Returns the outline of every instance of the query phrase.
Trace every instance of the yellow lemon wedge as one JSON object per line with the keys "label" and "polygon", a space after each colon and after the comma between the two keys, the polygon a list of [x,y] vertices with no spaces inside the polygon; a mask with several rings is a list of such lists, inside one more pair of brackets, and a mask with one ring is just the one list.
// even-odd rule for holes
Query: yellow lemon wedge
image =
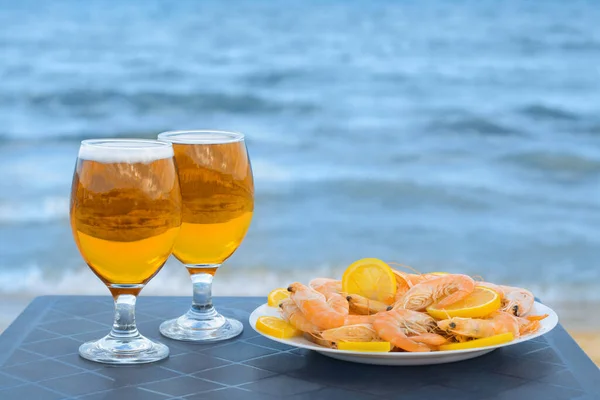
{"label": "yellow lemon wedge", "polygon": [[342,291],[349,294],[357,294],[372,300],[376,300],[388,304],[393,302],[396,291],[397,285],[395,277],[390,266],[381,260],[374,258],[365,258],[352,263],[345,271],[342,278]]}
{"label": "yellow lemon wedge", "polygon": [[476,286],[474,291],[470,295],[463,299],[444,308],[438,308],[434,305],[427,308],[428,314],[437,319],[445,319],[454,317],[473,318],[479,318],[487,316],[500,308],[501,304],[501,298],[497,292],[486,287]]}
{"label": "yellow lemon wedge", "polygon": [[390,342],[384,342],[379,341],[375,342],[338,342],[337,345],[338,350],[354,351],[373,352],[390,352],[392,347]]}
{"label": "yellow lemon wedge", "polygon": [[439,351],[453,350],[457,350],[470,349],[497,345],[509,342],[514,340],[514,336],[512,332],[508,332],[492,336],[486,338],[476,339],[460,343],[453,343],[439,346]]}
{"label": "yellow lemon wedge", "polygon": [[267,316],[259,317],[256,323],[256,329],[261,332],[274,337],[283,339],[301,335],[303,333],[297,329],[286,321],[282,319],[277,317]]}
{"label": "yellow lemon wedge", "polygon": [[272,290],[268,295],[268,306],[273,307],[278,307],[281,302],[290,296],[290,292],[287,289],[283,288],[279,288]]}

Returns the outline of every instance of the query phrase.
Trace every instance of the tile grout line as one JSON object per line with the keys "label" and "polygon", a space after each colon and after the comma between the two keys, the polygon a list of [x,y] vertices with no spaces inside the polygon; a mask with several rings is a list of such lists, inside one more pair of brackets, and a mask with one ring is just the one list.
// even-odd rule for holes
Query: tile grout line
{"label": "tile grout line", "polygon": [[255,393],[247,389],[241,388],[239,388],[235,386],[228,386],[226,387],[218,388],[202,392],[193,393],[191,394],[187,394],[183,396],[180,397],[184,399],[198,394],[209,393],[217,392],[233,388],[245,391],[246,392],[253,393]]}
{"label": "tile grout line", "polygon": [[541,351],[546,350],[552,347],[548,346],[546,346],[541,348],[532,350],[528,352],[522,354],[521,356],[523,357],[527,356],[531,354],[534,354]]}
{"label": "tile grout line", "polygon": [[[539,379],[534,379],[531,381],[546,385],[548,385],[561,388],[572,390],[578,390],[580,389],[575,389],[572,387],[570,387],[553,383],[546,382],[539,380],[543,378],[537,378]],[[558,372],[561,372],[569,369],[565,369],[561,371]]]}
{"label": "tile grout line", "polygon": [[62,378],[77,375],[82,373],[89,372],[94,375],[108,379],[114,381],[112,378],[96,373],[101,367],[100,365],[97,370],[86,369],[82,367],[68,363],[68,362],[58,359],[67,355],[76,354],[78,355],[78,353],[70,353],[63,355],[53,357],[47,356],[43,356],[42,354],[35,352],[31,350],[26,351],[32,354],[42,356],[41,360],[36,360],[25,363],[12,365],[17,366],[43,361],[51,360],[70,367],[73,367],[80,370],[80,372],[60,376],[41,380],[35,382],[44,382],[49,380]]}
{"label": "tile grout line", "polygon": [[23,386],[29,383],[31,383],[20,378],[1,371],[0,370],[0,374],[1,374],[11,379],[15,379],[18,383],[17,384],[4,387],[0,388],[0,392],[17,387]]}
{"label": "tile grout line", "polygon": [[80,399],[87,396],[99,394],[104,393],[108,393],[114,390],[116,390],[126,388],[135,388],[148,392],[161,395],[170,396],[161,392],[159,392],[149,389],[138,386],[135,384],[131,384],[133,385],[129,385],[123,386],[119,388],[113,388],[101,390],[93,392],[91,392],[76,396],[72,396],[73,399]]}
{"label": "tile grout line", "polygon": [[[83,374],[87,371],[78,371],[78,372],[61,376],[44,379],[39,380],[35,381],[29,381],[22,384],[16,385],[12,387],[17,387],[24,386],[30,384],[38,385],[52,380],[57,379],[67,378]],[[110,380],[114,381],[114,379],[108,378]],[[107,378],[108,377],[102,376],[103,378]],[[47,389],[52,390],[54,389],[47,388]],[[45,385],[44,388],[46,388]]]}
{"label": "tile grout line", "polygon": [[547,361],[540,360],[530,359],[526,357],[516,356],[508,354],[507,354],[504,356],[519,360],[525,360],[542,363],[551,365],[556,366],[566,367],[566,365],[562,363],[551,362]]}
{"label": "tile grout line", "polygon": [[[16,385],[7,387],[5,388],[1,388],[0,390],[0,394],[2,394],[1,392],[6,391],[12,389],[23,387],[30,385],[37,387],[41,389],[49,391],[59,395],[62,396],[61,399],[68,398],[72,397],[66,394],[51,388],[46,387],[41,385],[37,382],[28,381],[21,384]],[[9,375],[9,377],[11,377],[12,378],[13,377]]]}
{"label": "tile grout line", "polygon": [[26,345],[42,343],[54,340],[65,338],[76,340],[73,336],[101,331],[100,329],[92,331],[78,332],[80,333],[66,335],[55,332],[47,329],[40,326],[41,327],[35,328],[45,331],[46,333],[50,333],[58,336],[56,337],[45,339],[44,339],[28,342],[23,343],[23,345],[28,346]]}

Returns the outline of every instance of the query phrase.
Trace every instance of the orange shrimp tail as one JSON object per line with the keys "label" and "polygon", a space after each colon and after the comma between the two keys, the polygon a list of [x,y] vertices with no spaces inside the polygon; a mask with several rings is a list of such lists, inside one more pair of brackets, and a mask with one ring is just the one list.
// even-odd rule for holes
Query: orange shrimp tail
{"label": "orange shrimp tail", "polygon": [[431,346],[439,346],[444,344],[448,341],[445,337],[434,333],[424,333],[419,335],[408,337],[412,340],[416,342],[425,344]]}
{"label": "orange shrimp tail", "polygon": [[539,320],[534,320],[524,325],[520,328],[519,333],[521,335],[529,334],[537,332],[540,329],[541,325]]}
{"label": "orange shrimp tail", "polygon": [[530,316],[523,317],[530,321],[540,321],[548,317],[549,315],[550,314],[546,314],[542,315]]}
{"label": "orange shrimp tail", "polygon": [[[426,344],[417,342],[405,337],[401,338],[402,337],[389,337],[387,341],[391,342],[395,346],[409,352],[429,352],[433,349]],[[383,336],[382,339],[386,340]]]}

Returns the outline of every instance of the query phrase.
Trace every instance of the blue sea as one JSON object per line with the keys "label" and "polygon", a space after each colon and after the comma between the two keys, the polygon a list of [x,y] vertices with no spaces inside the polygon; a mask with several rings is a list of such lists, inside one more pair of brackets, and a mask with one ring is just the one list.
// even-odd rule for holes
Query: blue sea
{"label": "blue sea", "polygon": [[[600,89],[600,8],[595,1],[227,1],[0,1],[0,295],[106,291],[86,267],[73,242],[68,221],[69,187],[80,140],[99,137],[155,137],[161,131],[176,129],[218,129],[244,131],[255,173],[256,207],[253,223],[242,246],[217,275],[215,292],[231,294],[265,294],[270,288],[319,275],[338,276],[350,262],[366,256],[407,264],[421,271],[463,271],[492,281],[531,287],[542,297],[576,301],[600,299]],[[150,285],[155,293],[188,294],[187,274],[172,260]]]}

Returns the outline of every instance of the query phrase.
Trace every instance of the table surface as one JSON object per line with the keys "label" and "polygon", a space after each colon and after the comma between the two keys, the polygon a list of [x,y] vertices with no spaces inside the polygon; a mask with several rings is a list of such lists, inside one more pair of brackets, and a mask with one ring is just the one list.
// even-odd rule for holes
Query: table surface
{"label": "table surface", "polygon": [[240,319],[244,324],[244,332],[235,339],[219,343],[200,345],[174,341],[160,336],[158,326],[164,320],[181,314],[189,307],[190,297],[139,297],[137,309],[138,327],[142,334],[167,344],[171,351],[170,358],[157,363],[139,366],[105,366],[79,358],[77,351],[82,342],[103,337],[111,327],[113,314],[111,297],[89,296],[45,296],[36,298],[17,319],[0,337],[0,399],[84,399],[89,400],[112,399],[143,400],[164,399],[276,399],[369,399],[374,398],[439,399],[600,399],[600,371],[560,325],[544,336],[525,343],[500,349],[478,358],[451,364],[413,367],[393,367],[356,364],[332,359],[310,351],[289,347],[260,336],[248,324],[248,315],[266,299],[242,297],[215,298],[215,306],[225,315]]}

